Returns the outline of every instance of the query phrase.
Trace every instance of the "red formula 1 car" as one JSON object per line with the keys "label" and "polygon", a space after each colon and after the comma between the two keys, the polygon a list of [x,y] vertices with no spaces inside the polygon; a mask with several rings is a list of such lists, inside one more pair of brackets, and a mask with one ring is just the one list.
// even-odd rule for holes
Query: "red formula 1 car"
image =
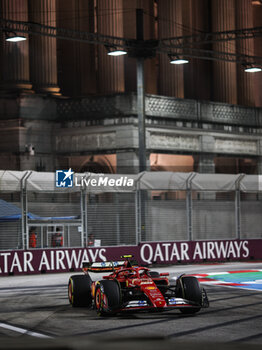
{"label": "red formula 1 car", "polygon": [[[122,256],[126,260],[114,262],[84,263],[83,268],[85,275],[75,275],[70,277],[68,285],[68,295],[71,305],[75,307],[92,306],[97,310],[98,315],[102,316],[115,314],[126,311],[161,311],[177,309],[186,314],[193,314],[197,312],[201,309],[209,306],[207,295],[204,289],[201,288],[198,281],[195,277],[188,275],[181,275],[174,284],[168,279],[169,273],[159,273],[155,271],[151,271],[145,267],[140,267],[133,261],[129,259],[133,256]],[[92,281],[89,272],[112,272],[98,281]]]}

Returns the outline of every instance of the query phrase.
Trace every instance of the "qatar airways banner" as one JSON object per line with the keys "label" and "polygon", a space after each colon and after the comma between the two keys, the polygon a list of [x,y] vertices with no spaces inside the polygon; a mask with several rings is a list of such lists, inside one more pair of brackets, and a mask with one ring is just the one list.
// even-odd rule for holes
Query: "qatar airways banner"
{"label": "qatar airways banner", "polygon": [[262,259],[262,240],[225,240],[221,241],[205,241],[183,242],[164,242],[158,243],[144,242],[137,246],[104,247],[59,249],[39,249],[24,251],[20,250],[14,251],[0,251],[0,276],[18,274],[33,274],[58,272],[79,271],[83,262],[108,261],[114,261],[119,260],[121,255],[128,254],[132,254],[139,264],[143,265],[147,265],[155,263],[162,264],[193,263],[237,260],[255,260]]}

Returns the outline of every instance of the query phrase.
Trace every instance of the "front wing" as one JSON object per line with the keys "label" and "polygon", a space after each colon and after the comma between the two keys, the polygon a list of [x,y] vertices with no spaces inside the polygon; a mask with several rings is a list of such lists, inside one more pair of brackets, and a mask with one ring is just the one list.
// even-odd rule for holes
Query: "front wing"
{"label": "front wing", "polygon": [[134,300],[130,301],[124,305],[123,306],[120,311],[158,311],[158,312],[162,311],[166,311],[175,309],[186,308],[193,308],[206,307],[185,299],[172,297],[168,299],[168,300],[163,307],[156,307],[150,304],[148,301],[144,300]]}

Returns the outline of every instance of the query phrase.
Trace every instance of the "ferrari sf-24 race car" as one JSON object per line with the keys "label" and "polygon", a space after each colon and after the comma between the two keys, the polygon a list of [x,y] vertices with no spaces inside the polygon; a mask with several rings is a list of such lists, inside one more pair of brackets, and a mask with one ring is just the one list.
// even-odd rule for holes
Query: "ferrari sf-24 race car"
{"label": "ferrari sf-24 race car", "polygon": [[[141,267],[135,262],[131,260],[132,255],[124,255],[122,261],[108,262],[83,263],[83,269],[84,275],[74,275],[70,277],[68,285],[68,295],[71,305],[75,307],[91,307],[95,308],[99,316],[113,315],[121,312],[134,311],[161,311],[177,309],[184,314],[193,314],[197,312],[201,309],[209,306],[208,298],[205,290],[201,288],[198,281],[195,277],[183,274],[174,281],[168,279],[169,273],[159,273],[151,270],[145,267]],[[112,272],[98,281],[92,281],[89,272]]]}

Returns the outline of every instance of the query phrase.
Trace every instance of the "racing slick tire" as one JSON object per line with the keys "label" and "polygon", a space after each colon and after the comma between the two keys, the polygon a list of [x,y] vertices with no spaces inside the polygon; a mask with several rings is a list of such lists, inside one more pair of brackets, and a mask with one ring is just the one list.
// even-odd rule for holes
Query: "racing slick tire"
{"label": "racing slick tire", "polygon": [[68,296],[70,304],[74,307],[78,307],[91,306],[92,302],[91,290],[92,280],[89,275],[74,275],[69,278],[68,289]]}
{"label": "racing slick tire", "polygon": [[119,284],[117,281],[113,280],[104,280],[97,282],[97,283],[95,291],[95,305],[97,312],[98,316],[106,316],[113,315],[117,313],[117,310],[119,310],[121,305],[121,294]]}
{"label": "racing slick tire", "polygon": [[[190,276],[182,276],[177,280],[176,289],[176,296],[197,303],[198,305],[202,305],[202,291],[201,289],[198,281],[196,277]],[[178,309],[184,314],[194,314],[200,311],[201,307],[202,306],[198,307],[194,307],[190,308],[190,307]]]}

